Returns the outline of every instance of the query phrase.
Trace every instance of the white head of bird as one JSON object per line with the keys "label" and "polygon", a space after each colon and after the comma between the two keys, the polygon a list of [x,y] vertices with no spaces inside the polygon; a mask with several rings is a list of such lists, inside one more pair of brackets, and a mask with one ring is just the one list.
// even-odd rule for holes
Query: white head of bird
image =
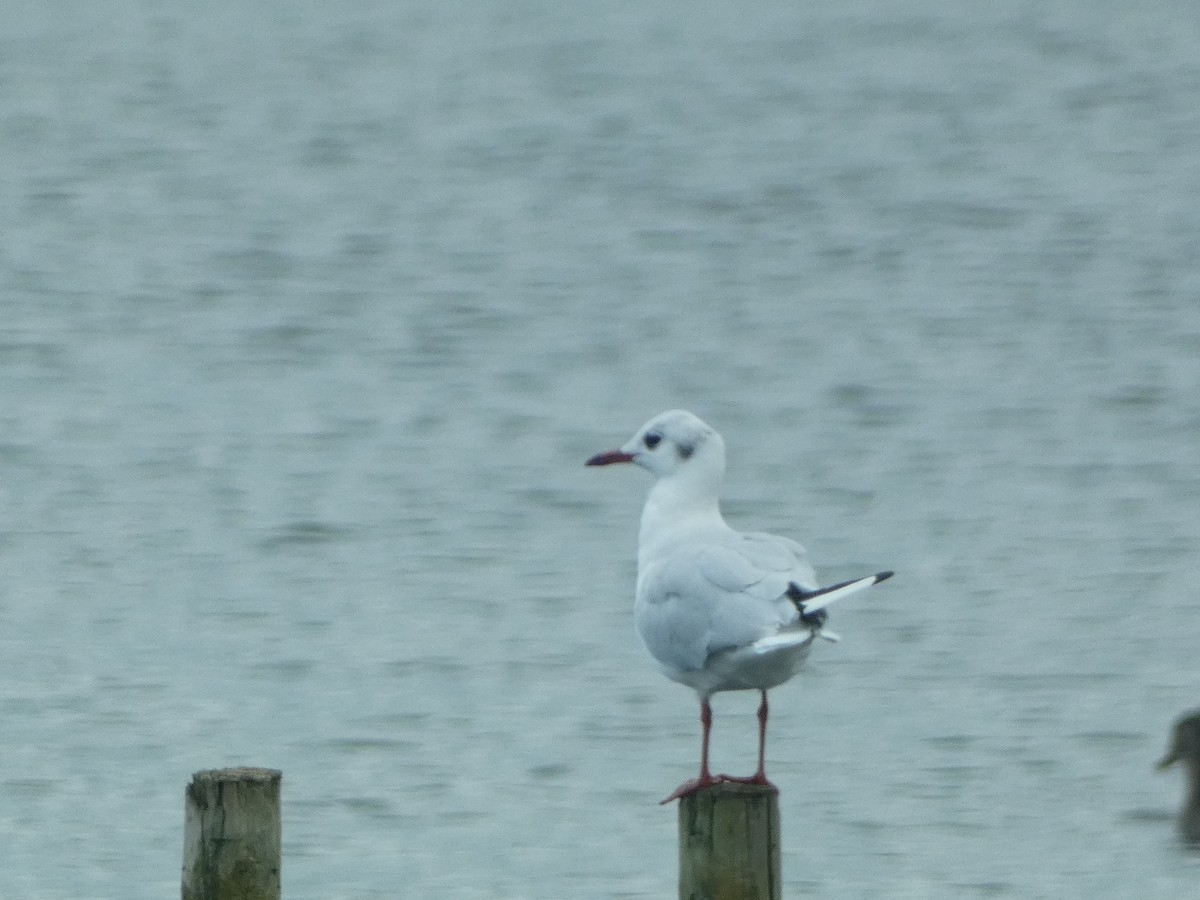
{"label": "white head of bird", "polygon": [[694,524],[709,521],[723,522],[719,508],[719,497],[725,469],[725,446],[720,434],[695,415],[685,410],[670,410],[654,417],[646,423],[619,449],[600,453],[588,460],[588,465],[606,465],[616,463],[633,463],[649,471],[656,479],[643,509],[641,527],[643,535],[664,534],[663,524],[686,520]]}

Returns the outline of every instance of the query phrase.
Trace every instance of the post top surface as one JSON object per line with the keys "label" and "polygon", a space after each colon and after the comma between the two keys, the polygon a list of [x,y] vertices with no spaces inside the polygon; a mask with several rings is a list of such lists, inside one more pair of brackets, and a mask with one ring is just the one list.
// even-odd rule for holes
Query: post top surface
{"label": "post top surface", "polygon": [[232,767],[226,768],[196,771],[193,775],[193,781],[253,782],[260,781],[274,781],[281,780],[282,774],[281,770],[257,767]]}

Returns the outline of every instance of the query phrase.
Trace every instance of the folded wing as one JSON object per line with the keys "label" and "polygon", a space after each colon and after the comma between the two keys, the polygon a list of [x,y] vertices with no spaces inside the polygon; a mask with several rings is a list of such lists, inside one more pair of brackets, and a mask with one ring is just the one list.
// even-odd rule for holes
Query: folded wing
{"label": "folded wing", "polygon": [[800,584],[805,590],[816,589],[815,577],[801,546],[789,540],[768,535],[731,533],[730,539],[689,544],[648,563],[640,575],[635,619],[639,632],[653,656],[666,666],[689,670],[700,669],[711,654],[771,637],[797,624],[800,611],[788,595],[789,585]]}

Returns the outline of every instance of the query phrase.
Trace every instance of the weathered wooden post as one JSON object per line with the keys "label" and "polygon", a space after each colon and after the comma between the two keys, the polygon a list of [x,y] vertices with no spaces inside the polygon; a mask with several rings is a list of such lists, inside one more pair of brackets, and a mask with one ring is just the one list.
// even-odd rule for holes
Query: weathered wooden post
{"label": "weathered wooden post", "polygon": [[679,801],[679,900],[782,900],[780,853],[780,826],[777,790],[771,786],[726,782],[721,782],[686,796]]}
{"label": "weathered wooden post", "polygon": [[280,802],[281,771],[259,768],[229,768],[196,772],[187,788],[181,900],[280,900],[281,825]]}

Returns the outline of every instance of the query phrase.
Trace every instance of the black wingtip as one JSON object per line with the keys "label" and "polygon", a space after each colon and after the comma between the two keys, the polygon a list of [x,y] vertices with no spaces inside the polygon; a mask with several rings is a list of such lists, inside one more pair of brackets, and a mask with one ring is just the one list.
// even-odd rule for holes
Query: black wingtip
{"label": "black wingtip", "polygon": [[894,571],[888,570],[875,574],[875,584],[884,581],[890,578],[894,575]]}

